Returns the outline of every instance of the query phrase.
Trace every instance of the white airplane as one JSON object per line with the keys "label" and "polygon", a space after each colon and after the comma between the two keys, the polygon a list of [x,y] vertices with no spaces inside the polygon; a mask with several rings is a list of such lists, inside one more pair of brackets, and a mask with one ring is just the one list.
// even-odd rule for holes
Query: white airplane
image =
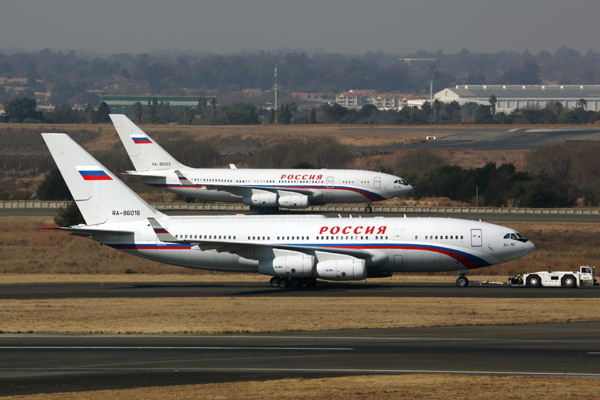
{"label": "white airplane", "polygon": [[439,218],[327,218],[323,216],[167,216],[151,207],[68,136],[64,134],[44,133],[43,137],[87,224],[58,229],[91,239],[126,253],[178,266],[217,271],[256,273],[272,276],[271,285],[282,287],[314,286],[318,279],[341,281],[361,280],[370,277],[390,276],[394,272],[417,272],[458,271],[457,285],[467,287],[469,280],[464,276],[469,270],[507,262],[532,252],[536,246],[512,229],[479,221]]}
{"label": "white airplane", "polygon": [[187,167],[176,160],[137,126],[126,115],[112,114],[110,116],[136,171],[126,171],[126,175],[134,176],[151,185],[164,188],[176,194],[208,200],[238,202],[251,206],[252,211],[271,211],[279,208],[298,209],[306,208],[310,205],[320,205],[328,203],[366,203],[365,212],[372,212],[371,202],[398,197],[411,191],[412,187],[400,177],[377,172],[360,170],[268,169],[238,169],[231,165],[231,169],[199,169]]}

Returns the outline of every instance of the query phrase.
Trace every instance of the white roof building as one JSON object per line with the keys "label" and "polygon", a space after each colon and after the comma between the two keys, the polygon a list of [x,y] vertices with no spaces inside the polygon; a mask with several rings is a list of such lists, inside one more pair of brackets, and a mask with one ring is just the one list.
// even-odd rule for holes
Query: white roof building
{"label": "white roof building", "polygon": [[493,95],[497,98],[496,111],[511,112],[516,109],[535,108],[540,109],[553,102],[561,102],[565,108],[576,108],[579,100],[584,99],[587,104],[586,109],[590,111],[600,111],[600,85],[458,85],[453,88],[447,88],[435,94],[434,98],[446,103],[456,101],[462,104],[473,102],[490,106],[489,99]]}

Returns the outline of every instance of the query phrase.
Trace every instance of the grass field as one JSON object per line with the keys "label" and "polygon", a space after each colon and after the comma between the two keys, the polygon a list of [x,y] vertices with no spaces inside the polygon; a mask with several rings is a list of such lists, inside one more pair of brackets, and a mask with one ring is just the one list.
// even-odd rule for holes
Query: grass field
{"label": "grass field", "polygon": [[401,375],[397,376],[361,376],[315,379],[294,379],[174,386],[154,388],[140,388],[124,390],[106,390],[87,392],[44,394],[28,396],[10,396],[5,399],[58,400],[67,400],[82,399],[96,400],[109,398],[116,399],[142,399],[146,400],[163,399],[197,399],[218,400],[233,399],[256,400],[293,399],[328,400],[364,399],[375,400],[402,399],[407,400],[428,399],[432,400],[463,399],[494,400],[498,399],[513,400],[576,400],[597,399],[600,392],[600,380],[591,380],[564,378],[501,377],[495,376],[442,375]]}
{"label": "grass field", "polygon": [[75,299],[0,300],[0,333],[127,334],[185,334],[248,333],[408,327],[499,325],[582,322],[600,321],[600,299],[547,299],[527,298],[497,299],[479,298],[475,301],[466,301],[462,298],[440,298],[338,297],[304,297],[301,301],[292,297],[273,298],[267,297],[244,298],[238,297],[188,297],[184,298],[115,298]]}
{"label": "grass field", "polygon": [[[210,272],[171,266],[129,255],[104,246],[85,238],[74,237],[61,232],[35,229],[40,226],[54,226],[53,220],[49,217],[2,217],[0,221],[0,228],[3,233],[0,237],[0,282],[3,274],[118,274],[130,273],[145,274],[166,274],[187,275],[210,274]],[[594,265],[600,257],[600,248],[596,244],[600,229],[597,224],[575,223],[506,223],[505,225],[518,230],[536,245],[537,250],[527,256],[502,265],[472,271],[473,274],[506,276],[527,271],[576,269],[581,265]],[[455,277],[457,273],[446,273]]]}

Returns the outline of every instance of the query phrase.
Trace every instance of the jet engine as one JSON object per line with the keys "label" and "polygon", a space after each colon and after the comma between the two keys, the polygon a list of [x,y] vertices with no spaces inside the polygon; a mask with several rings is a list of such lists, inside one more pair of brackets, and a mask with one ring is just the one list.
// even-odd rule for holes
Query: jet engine
{"label": "jet engine", "polygon": [[243,203],[248,205],[260,207],[270,207],[277,206],[277,193],[256,193],[249,196],[243,198]]}
{"label": "jet engine", "polygon": [[354,258],[352,259],[343,259],[322,261],[317,264],[316,269],[318,277],[329,280],[339,281],[356,280],[361,280],[365,279],[367,275],[367,271],[364,260]]}
{"label": "jet engine", "polygon": [[308,196],[302,195],[286,195],[279,198],[278,203],[280,207],[292,209],[307,208],[308,206]]}
{"label": "jet engine", "polygon": [[314,276],[313,270],[314,262],[314,256],[306,255],[296,255],[298,256],[276,257],[259,261],[258,268],[258,273],[273,276],[298,277],[310,277]]}

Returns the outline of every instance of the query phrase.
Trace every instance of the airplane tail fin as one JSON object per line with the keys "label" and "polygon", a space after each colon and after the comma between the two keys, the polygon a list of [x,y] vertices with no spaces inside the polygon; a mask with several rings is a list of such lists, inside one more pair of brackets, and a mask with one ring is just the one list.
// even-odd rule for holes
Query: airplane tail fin
{"label": "airplane tail fin", "polygon": [[135,193],[66,134],[52,133],[43,133],[42,135],[76,203],[88,225],[95,225],[110,222],[134,221],[149,218],[161,218],[165,216],[153,208]]}
{"label": "airplane tail fin", "polygon": [[175,159],[130,120],[127,116],[120,114],[111,114],[109,115],[126,150],[137,172],[166,170],[186,168],[186,166],[180,163]]}

